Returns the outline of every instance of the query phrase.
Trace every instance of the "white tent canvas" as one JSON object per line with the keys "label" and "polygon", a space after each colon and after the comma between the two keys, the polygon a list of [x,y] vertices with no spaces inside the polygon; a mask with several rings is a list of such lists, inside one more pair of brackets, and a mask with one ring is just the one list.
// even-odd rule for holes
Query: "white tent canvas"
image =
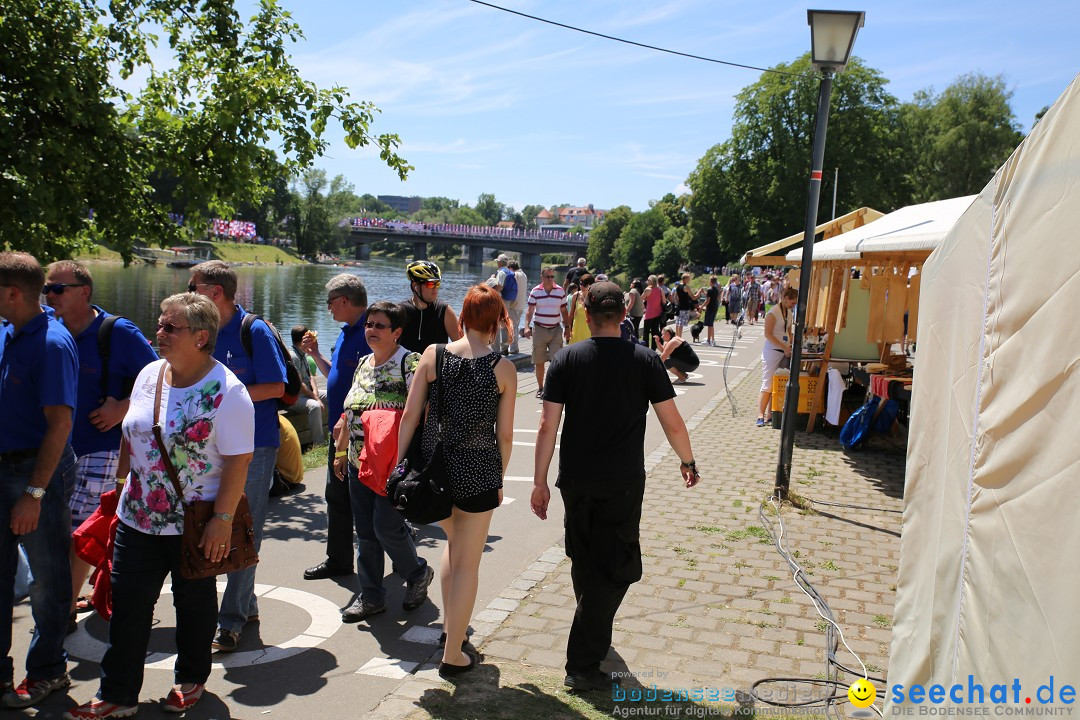
{"label": "white tent canvas", "polygon": [[[1076,79],[965,212],[924,266],[906,481],[901,554],[888,685],[963,685],[962,700],[967,704],[969,678],[987,689],[1000,684],[1020,683],[1019,706],[1039,709],[1036,690],[1054,678],[1054,704],[1059,706],[1062,685],[1080,686],[1080,524],[1075,515],[1080,504],[1080,448],[1073,423],[1080,407],[1080,326],[1070,319],[1080,301],[1080,260],[1076,240],[1080,220],[1080,83]],[[886,716],[899,710],[890,693]]]}

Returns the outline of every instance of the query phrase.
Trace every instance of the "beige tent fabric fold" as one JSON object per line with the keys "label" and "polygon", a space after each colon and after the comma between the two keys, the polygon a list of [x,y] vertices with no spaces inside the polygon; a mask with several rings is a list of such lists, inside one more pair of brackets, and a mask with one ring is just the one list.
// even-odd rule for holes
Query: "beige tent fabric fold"
{"label": "beige tent fabric fold", "polygon": [[917,338],[922,272],[920,267],[920,272],[912,277],[909,284],[908,301],[908,313],[909,319],[907,337],[909,343],[913,343],[917,342]]}
{"label": "beige tent fabric fold", "polygon": [[1073,425],[1080,399],[1080,325],[1069,319],[1080,302],[1080,254],[1075,251],[1076,230],[1080,223],[1080,85],[1075,79],[924,264],[920,305],[920,339],[914,381],[900,565],[888,680],[891,685],[966,683],[968,675],[986,686],[1018,680],[1027,695],[1054,676],[1057,687],[1080,680],[1080,614],[1075,611],[1080,589],[1080,529],[1074,510],[1080,503],[1080,448]]}

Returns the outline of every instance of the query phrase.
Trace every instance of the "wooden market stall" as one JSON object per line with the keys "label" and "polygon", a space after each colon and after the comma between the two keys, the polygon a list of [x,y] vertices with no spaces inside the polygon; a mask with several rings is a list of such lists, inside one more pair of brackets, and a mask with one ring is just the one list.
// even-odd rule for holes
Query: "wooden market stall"
{"label": "wooden market stall", "polygon": [[[742,264],[757,266],[780,266],[790,264],[785,259],[786,253],[803,242],[804,233],[800,232],[785,238],[748,251],[741,258]],[[826,240],[868,224],[884,216],[881,212],[867,207],[863,207],[818,225],[815,230],[815,237],[820,235]]]}
{"label": "wooden market stall", "polygon": [[[826,336],[822,356],[809,359],[818,366],[816,383],[812,383],[807,432],[813,430],[830,360],[867,361],[873,359],[886,364],[893,344],[916,340],[922,264],[973,201],[975,195],[909,206],[888,214],[867,225],[856,227],[815,244],[807,303],[804,338]],[[785,254],[784,264],[799,265],[803,259],[801,246]],[[853,267],[861,270],[859,279],[851,278]],[[835,354],[840,341],[845,351]],[[905,312],[908,318],[907,332],[904,327]],[[795,285],[798,273],[791,273]]]}

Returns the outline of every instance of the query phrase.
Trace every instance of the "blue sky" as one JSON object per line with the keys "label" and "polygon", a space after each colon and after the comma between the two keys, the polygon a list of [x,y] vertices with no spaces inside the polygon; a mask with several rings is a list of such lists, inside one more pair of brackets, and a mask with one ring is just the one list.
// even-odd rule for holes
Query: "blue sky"
{"label": "blue sky", "polygon": [[[344,174],[359,193],[446,196],[474,204],[479,193],[489,192],[509,205],[571,203],[607,208],[624,203],[639,211],[667,192],[677,192],[705,150],[729,137],[734,94],[758,79],[758,72],[660,54],[538,23],[462,0],[283,1],[307,35],[292,51],[302,75],[322,85],[345,84],[356,99],[372,100],[381,110],[373,130],[400,134],[403,155],[416,168],[404,184],[370,152],[349,150],[335,133],[329,155],[317,163],[331,175]],[[1055,101],[1080,69],[1080,4],[1074,0],[1037,0],[1033,3],[951,0],[848,4],[712,0],[507,0],[498,3],[526,13],[649,44],[760,67],[791,61],[809,48],[808,7],[866,10],[866,23],[855,44],[855,54],[889,78],[889,91],[903,102],[927,86],[940,91],[961,74],[977,71],[1006,77],[1018,123],[1027,131],[1037,110]]]}

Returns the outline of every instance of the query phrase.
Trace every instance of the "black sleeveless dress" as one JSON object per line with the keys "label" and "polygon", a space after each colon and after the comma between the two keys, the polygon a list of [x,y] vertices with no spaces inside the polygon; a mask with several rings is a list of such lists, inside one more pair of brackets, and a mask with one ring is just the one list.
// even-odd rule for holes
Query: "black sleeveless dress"
{"label": "black sleeveless dress", "polygon": [[[443,393],[442,424],[444,454],[454,502],[502,488],[502,461],[494,429],[499,399],[499,391],[494,369],[501,357],[497,352],[473,359],[464,358],[447,351],[444,355],[441,381],[429,385],[429,407],[433,413],[438,408],[440,388]],[[424,426],[422,449],[425,458],[430,458],[436,443],[437,424],[429,419]]]}

